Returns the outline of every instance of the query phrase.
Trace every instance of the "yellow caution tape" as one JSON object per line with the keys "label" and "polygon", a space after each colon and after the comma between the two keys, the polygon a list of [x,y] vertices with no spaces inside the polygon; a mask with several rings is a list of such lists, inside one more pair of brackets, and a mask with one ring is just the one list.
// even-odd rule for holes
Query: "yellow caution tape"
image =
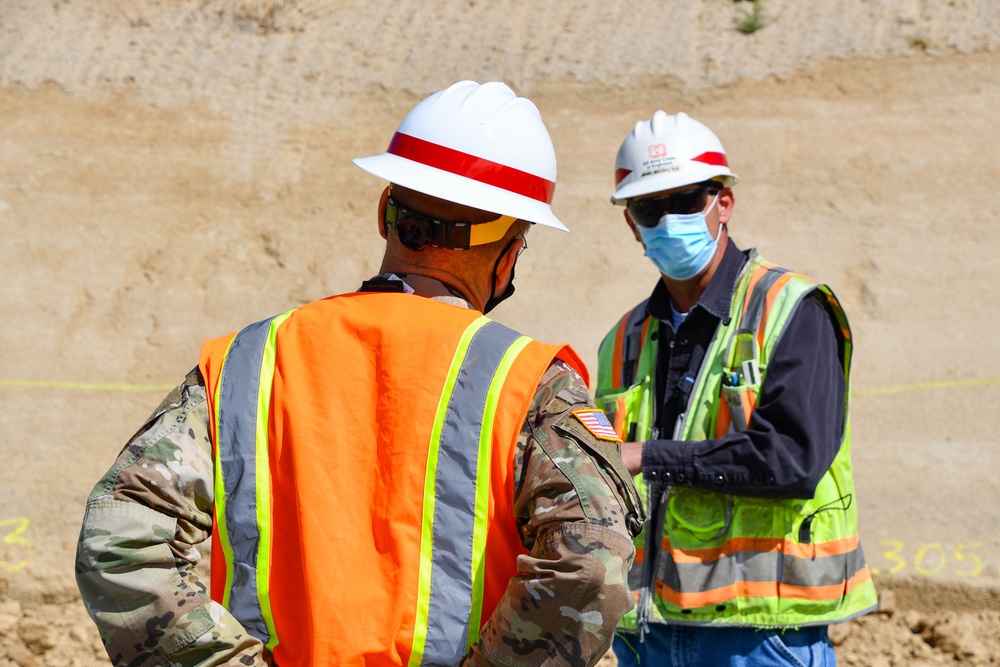
{"label": "yellow caution tape", "polygon": [[867,390],[853,391],[852,396],[874,396],[904,393],[934,389],[947,389],[977,386],[1000,385],[1000,377],[994,378],[974,378],[961,380],[939,381],[934,381]]}

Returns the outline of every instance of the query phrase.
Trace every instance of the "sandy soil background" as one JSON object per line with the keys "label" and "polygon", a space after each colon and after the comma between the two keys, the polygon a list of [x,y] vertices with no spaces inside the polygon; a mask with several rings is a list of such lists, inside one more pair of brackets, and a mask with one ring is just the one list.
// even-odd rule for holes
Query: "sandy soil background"
{"label": "sandy soil background", "polygon": [[763,0],[765,27],[749,35],[735,29],[750,3],[719,0],[529,2],[525,0],[451,2],[282,0],[0,0],[0,459],[0,667],[104,665],[104,653],[76,593],[71,564],[86,495],[142,419],[195,362],[201,340],[328,294],[351,290],[377,269],[381,251],[373,208],[383,185],[351,164],[350,158],[382,152],[402,115],[420,98],[459,79],[504,80],[537,103],[554,139],[560,164],[555,209],[573,233],[537,229],[518,268],[517,296],[495,312],[498,319],[542,340],[568,340],[592,363],[601,337],[625,308],[645,297],[657,276],[609,200],[615,150],[633,124],[659,108],[687,112],[717,130],[741,179],[731,231],[738,243],[830,284],[846,306],[856,336],[853,418],[861,530],[868,558],[879,571],[882,611],[833,629],[842,665],[1000,664],[1000,439],[995,428],[1000,386],[995,340],[1000,318],[992,284],[1000,273],[996,150],[1000,142],[1000,5],[994,0]]}

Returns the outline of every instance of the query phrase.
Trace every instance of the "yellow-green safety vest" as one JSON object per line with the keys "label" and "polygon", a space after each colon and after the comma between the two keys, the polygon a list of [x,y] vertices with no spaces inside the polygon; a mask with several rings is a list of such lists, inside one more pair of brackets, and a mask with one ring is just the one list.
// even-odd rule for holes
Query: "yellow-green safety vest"
{"label": "yellow-green safety vest", "polygon": [[644,441],[654,437],[696,441],[715,438],[748,428],[774,347],[792,314],[807,295],[818,291],[839,324],[841,355],[846,386],[843,437],[838,453],[810,499],[770,499],[736,496],[688,486],[646,485],[641,474],[634,477],[637,486],[647,499],[647,524],[636,540],[637,554],[629,579],[638,606],[621,620],[620,628],[633,631],[651,621],[695,625],[724,624],[764,627],[806,626],[842,621],[874,610],[878,599],[858,537],[847,400],[852,343],[847,317],[831,289],[766,262],[753,250],[736,284],[728,318],[719,324],[673,434],[653,434],[658,321],[646,314],[646,301],[625,315],[600,344],[596,399],[625,441]]}

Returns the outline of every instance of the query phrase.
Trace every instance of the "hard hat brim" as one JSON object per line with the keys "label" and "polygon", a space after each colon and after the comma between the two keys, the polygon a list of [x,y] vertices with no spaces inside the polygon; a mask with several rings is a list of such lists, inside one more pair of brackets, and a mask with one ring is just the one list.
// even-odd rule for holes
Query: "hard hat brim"
{"label": "hard hat brim", "polygon": [[633,198],[665,191],[714,179],[721,181],[724,187],[732,187],[738,182],[739,178],[730,172],[721,172],[717,169],[707,165],[704,169],[693,168],[689,165],[684,173],[672,172],[667,172],[638,180],[627,184],[616,191],[611,198],[612,204],[623,205]]}
{"label": "hard hat brim", "polygon": [[540,201],[490,185],[473,180],[388,153],[380,155],[353,159],[354,164],[366,171],[384,180],[442,199],[486,211],[514,217],[534,223],[568,232],[568,228],[553,214],[549,205]]}

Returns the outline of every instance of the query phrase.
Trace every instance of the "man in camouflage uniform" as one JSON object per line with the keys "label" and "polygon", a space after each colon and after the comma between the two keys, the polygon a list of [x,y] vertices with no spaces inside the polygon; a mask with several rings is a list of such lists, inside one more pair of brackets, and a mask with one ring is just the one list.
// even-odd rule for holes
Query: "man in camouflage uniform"
{"label": "man in camouflage uniform", "polygon": [[[631,541],[644,521],[642,506],[620,459],[620,445],[602,413],[594,408],[585,380],[565,355],[553,359],[537,385],[513,447],[511,508],[523,554],[517,557],[517,572],[466,652],[453,662],[466,665],[593,665],[608,651],[618,619],[634,605],[625,580],[635,552]],[[114,665],[280,665],[262,638],[247,630],[234,613],[214,600],[195,569],[203,557],[197,548],[219,529],[216,466],[219,449],[210,425],[216,417],[203,362],[161,403],[96,486],[88,502],[77,555],[77,581]],[[358,165],[392,182],[380,201],[381,232],[388,241],[380,275],[364,283],[360,292],[403,292],[454,307],[485,312],[512,292],[514,267],[531,223],[563,227],[550,213],[551,194],[518,209],[518,197],[503,196],[509,183],[488,174],[517,168],[518,179],[529,171],[555,179],[554,153],[534,106],[502,85],[462,82],[425,100],[408,115],[385,156]],[[398,148],[397,139],[421,135],[423,121],[447,127],[441,142],[458,137],[448,150],[460,150],[481,164],[473,177],[455,165],[441,189],[426,179],[418,186],[407,186],[409,163],[394,171],[377,162]],[[461,137],[468,113],[490,133],[515,146],[507,165],[488,161],[490,149]],[[509,217],[506,232],[496,240],[477,245],[455,239],[482,224],[495,224],[497,214]],[[551,170],[516,156],[518,140],[527,142],[529,157],[541,147],[551,155]],[[481,181],[466,188],[478,194],[471,199],[452,194],[457,176]],[[429,169],[448,172],[449,165],[438,162]],[[350,664],[376,664],[358,658]],[[425,653],[424,664],[436,664]],[[407,160],[420,160],[416,151]]]}

